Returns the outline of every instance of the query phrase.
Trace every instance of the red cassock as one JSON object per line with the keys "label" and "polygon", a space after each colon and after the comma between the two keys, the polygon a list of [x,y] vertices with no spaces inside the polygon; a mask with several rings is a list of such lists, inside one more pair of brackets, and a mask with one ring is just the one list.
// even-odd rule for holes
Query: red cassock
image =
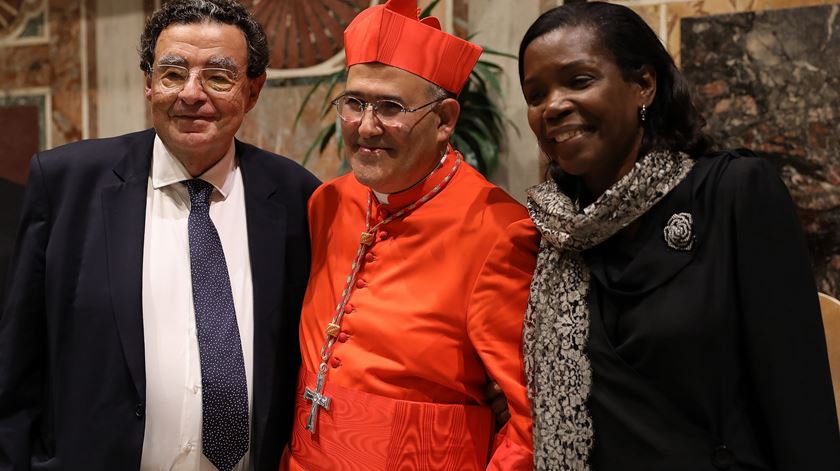
{"label": "red cassock", "polygon": [[[350,174],[322,185],[310,199],[309,220],[312,243],[312,268],[301,317],[300,334],[302,361],[292,442],[282,468],[294,470],[532,470],[531,424],[521,351],[522,323],[539,239],[524,207],[464,163],[457,165],[460,155],[451,151],[441,166],[423,182],[382,204]],[[404,216],[379,227],[358,268],[327,365],[323,395],[330,399],[329,409],[318,407],[315,434],[306,429],[313,402],[303,396],[305,388],[315,391],[326,327],[332,321],[356,259],[370,201],[371,226],[409,206],[438,187],[443,189]],[[499,383],[508,400],[511,418],[498,434],[483,392],[489,379]]]}

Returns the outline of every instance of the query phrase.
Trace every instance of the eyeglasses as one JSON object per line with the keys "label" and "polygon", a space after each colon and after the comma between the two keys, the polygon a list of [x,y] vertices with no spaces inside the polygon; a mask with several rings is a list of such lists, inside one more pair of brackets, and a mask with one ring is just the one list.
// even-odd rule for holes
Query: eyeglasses
{"label": "eyeglasses", "polygon": [[[231,91],[236,84],[237,78],[237,73],[231,70],[222,68],[203,68],[198,70],[198,73],[203,89],[207,92],[225,93]],[[190,69],[182,66],[174,65],[157,65],[156,69],[159,75],[158,82],[162,87],[170,91],[181,91],[185,86],[191,75]]]}
{"label": "eyeglasses", "polygon": [[399,102],[385,99],[368,102],[356,97],[347,95],[343,95],[332,101],[337,111],[338,116],[344,121],[350,124],[355,124],[361,121],[366,109],[370,107],[374,114],[383,125],[392,126],[403,124],[406,113],[412,113],[437,103],[446,98],[439,98],[416,108],[407,108]]}

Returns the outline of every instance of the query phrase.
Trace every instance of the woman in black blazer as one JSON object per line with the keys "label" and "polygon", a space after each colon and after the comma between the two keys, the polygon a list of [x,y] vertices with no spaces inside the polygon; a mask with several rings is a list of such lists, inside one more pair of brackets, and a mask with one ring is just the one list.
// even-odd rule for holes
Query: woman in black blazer
{"label": "woman in black blazer", "polygon": [[786,188],[768,164],[745,151],[712,152],[710,140],[701,131],[704,121],[693,105],[684,79],[652,30],[630,9],[609,3],[571,3],[544,13],[527,32],[520,47],[520,75],[531,127],[549,161],[549,180],[529,190],[529,210],[543,237],[524,327],[524,354],[534,419],[535,468],[539,470],[651,471],[762,470],[797,471],[840,471],[840,440],[817,296],[804,239]]}

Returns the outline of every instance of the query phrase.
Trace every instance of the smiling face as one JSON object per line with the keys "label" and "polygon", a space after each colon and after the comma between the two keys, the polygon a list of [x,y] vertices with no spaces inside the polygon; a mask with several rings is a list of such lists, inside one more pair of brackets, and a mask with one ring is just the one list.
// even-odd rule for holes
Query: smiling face
{"label": "smiling face", "polygon": [[[368,108],[358,123],[341,122],[341,131],[346,147],[348,160],[355,176],[360,183],[380,193],[394,193],[407,189],[428,175],[436,166],[454,128],[459,109],[457,101],[453,99],[445,99],[439,103],[402,116],[400,124],[384,126]],[[416,108],[437,98],[430,95],[430,84],[424,79],[400,69],[376,63],[354,64],[349,70],[344,94],[369,102],[386,99],[401,103],[406,108]]]}
{"label": "smiling face", "polygon": [[[146,77],[145,97],[150,101],[154,126],[157,133],[170,152],[183,163],[193,176],[198,175],[217,162],[227,151],[246,114],[255,104],[265,79],[265,75],[253,79],[246,77],[247,57],[247,47],[244,33],[236,26],[212,22],[190,24],[173,24],[164,29],[158,37],[155,49],[154,71]],[[220,92],[203,86],[198,70],[205,68],[219,68],[232,69],[236,78],[233,87],[228,91]],[[157,66],[162,64],[177,65],[189,68],[190,74],[182,89],[168,89],[161,80],[160,70]]]}
{"label": "smiling face", "polygon": [[630,170],[635,163],[642,139],[643,132],[639,119],[639,110],[642,105],[650,105],[655,94],[655,77],[645,68],[635,80],[626,80],[610,54],[601,46],[593,32],[588,27],[564,27],[550,32],[535,39],[526,49],[523,58],[523,91],[528,107],[528,121],[544,153],[566,173],[581,177],[588,190],[596,197]]}

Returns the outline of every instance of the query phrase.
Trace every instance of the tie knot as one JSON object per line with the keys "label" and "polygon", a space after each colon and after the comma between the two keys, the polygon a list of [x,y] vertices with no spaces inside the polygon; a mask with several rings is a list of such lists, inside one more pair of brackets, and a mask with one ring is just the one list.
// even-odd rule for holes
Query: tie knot
{"label": "tie knot", "polygon": [[197,179],[193,179],[189,180],[185,180],[184,183],[187,187],[192,206],[201,205],[208,205],[209,203],[210,196],[213,190],[213,186],[209,183],[203,180]]}

